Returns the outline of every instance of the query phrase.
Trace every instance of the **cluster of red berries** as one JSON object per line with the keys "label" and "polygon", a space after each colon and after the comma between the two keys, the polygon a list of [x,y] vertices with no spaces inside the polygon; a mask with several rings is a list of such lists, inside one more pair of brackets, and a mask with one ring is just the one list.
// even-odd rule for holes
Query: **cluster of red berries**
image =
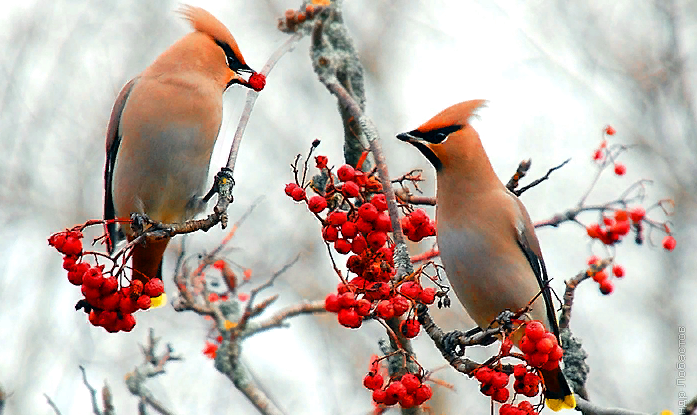
{"label": "cluster of red berries", "polygon": [[480,390],[484,395],[489,396],[495,401],[502,403],[506,402],[509,398],[510,394],[508,389],[506,387],[509,381],[509,375],[503,372],[484,366],[476,370],[474,377],[481,383]]}
{"label": "cluster of red berries", "polygon": [[283,18],[279,18],[278,25],[279,30],[286,32],[293,32],[296,30],[298,25],[303,23],[307,20],[313,18],[318,12],[322,10],[321,3],[319,7],[312,4],[307,4],[304,9],[297,11],[289,8],[285,13]]}
{"label": "cluster of red berries", "polygon": [[643,207],[639,206],[628,211],[619,209],[614,212],[614,218],[604,216],[602,224],[598,223],[593,223],[586,228],[588,236],[594,239],[597,239],[607,245],[612,245],[622,240],[623,237],[628,234],[633,223],[638,233],[640,229],[639,224],[645,218],[646,213]]}
{"label": "cluster of red berries", "polygon": [[532,370],[528,370],[526,366],[522,364],[519,364],[514,367],[514,371],[513,373],[515,378],[514,387],[515,392],[522,394],[528,397],[534,397],[539,393],[540,377]]}
{"label": "cluster of red berries", "polygon": [[223,338],[221,334],[216,337],[216,343],[214,343],[210,341],[206,341],[203,351],[204,355],[211,359],[215,359],[219,346],[222,342]]}
{"label": "cluster of red berries", "polygon": [[423,209],[418,209],[401,218],[401,226],[404,234],[411,242],[420,242],[423,238],[436,235],[435,221],[431,220]]}
{"label": "cluster of red berries", "polygon": [[[323,196],[318,195],[308,198],[304,189],[294,182],[285,186],[285,193],[296,201],[306,201],[309,210],[318,216],[328,208],[329,204],[336,205],[323,220],[322,238],[332,244],[339,254],[352,254],[347,261],[347,270],[358,275],[346,283],[340,283],[336,293],[329,294],[325,300],[325,310],[337,313],[339,323],[350,328],[359,328],[366,316],[371,315],[376,318],[388,319],[401,316],[409,311],[413,302],[431,304],[435,301],[436,289],[423,287],[417,281],[405,281],[398,286],[391,280],[395,273],[393,255],[394,245],[390,243],[387,233],[392,231],[391,219],[387,213],[388,205],[380,181],[349,165],[343,165],[336,171],[336,177],[340,183],[336,184],[333,177],[326,186]],[[433,234],[433,224],[423,210],[416,210],[406,218],[410,224],[413,237],[422,238]],[[419,333],[421,325],[414,317],[400,322],[400,332],[410,339]],[[316,156],[317,168],[326,169],[328,160],[325,156]],[[338,194],[342,198],[345,203],[337,203],[335,198]],[[341,206],[348,206],[346,211]]]}
{"label": "cluster of red berries", "polygon": [[534,408],[530,402],[526,401],[521,401],[516,407],[511,404],[506,404],[502,405],[499,411],[499,415],[537,415],[539,414]]}
{"label": "cluster of red berries", "polygon": [[[602,163],[605,159],[607,153],[609,153],[607,146],[607,140],[603,139],[599,147],[595,150],[594,150],[592,159],[597,162]],[[616,175],[621,176],[625,174],[627,170],[626,166],[622,163],[618,162],[614,162],[614,171]],[[603,129],[604,133],[610,136],[614,135],[616,131],[613,127],[608,125]]]}
{"label": "cluster of red berries", "polygon": [[558,343],[556,336],[552,333],[547,331],[542,323],[538,320],[534,320],[526,323],[525,329],[525,333],[520,342],[520,349],[525,354],[525,358],[530,366],[548,371],[556,369],[563,355],[563,350]]}
{"label": "cluster of red berries", "polygon": [[[601,270],[591,274],[591,278],[599,284],[599,288],[602,294],[607,295],[611,294],[614,290],[614,285],[609,274],[605,270]],[[625,271],[624,267],[618,264],[614,264],[612,268],[612,273],[615,277],[620,278],[625,277]],[[592,266],[597,264],[602,260],[594,255],[589,257],[587,263]]]}
{"label": "cluster of red berries", "polygon": [[432,397],[432,391],[431,387],[423,383],[417,375],[409,373],[402,376],[398,379],[393,380],[384,388],[384,377],[372,369],[366,376],[363,381],[364,386],[373,391],[372,398],[375,403],[387,406],[391,406],[398,403],[401,407],[406,409],[421,405]]}
{"label": "cluster of red berries", "polygon": [[104,265],[94,266],[82,260],[83,256],[82,243],[83,234],[79,231],[70,230],[52,234],[48,239],[48,243],[64,255],[63,267],[68,273],[68,279],[73,285],[80,286],[84,298],[77,303],[76,309],[83,308],[88,314],[89,321],[92,325],[101,327],[110,332],[131,331],[136,323],[133,313],[141,309],[146,310],[151,307],[152,299],[161,296],[164,291],[164,284],[159,278],[154,278],[147,281],[133,280],[129,286],[121,287],[115,275],[107,276],[103,273]]}

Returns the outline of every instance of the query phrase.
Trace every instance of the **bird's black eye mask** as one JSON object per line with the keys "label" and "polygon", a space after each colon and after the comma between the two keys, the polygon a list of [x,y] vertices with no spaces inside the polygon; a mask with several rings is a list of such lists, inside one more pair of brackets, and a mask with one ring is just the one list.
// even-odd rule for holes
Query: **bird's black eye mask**
{"label": "bird's black eye mask", "polygon": [[454,132],[461,130],[464,126],[456,124],[423,132],[418,130],[414,130],[408,133],[407,134],[413,137],[418,138],[433,144],[439,144],[443,142],[447,139],[448,135]]}
{"label": "bird's black eye mask", "polygon": [[227,60],[227,64],[230,69],[237,73],[240,72],[247,72],[251,73],[254,72],[248,65],[242,64],[236,56],[229,44],[215,39],[216,44],[222,48],[225,54]]}

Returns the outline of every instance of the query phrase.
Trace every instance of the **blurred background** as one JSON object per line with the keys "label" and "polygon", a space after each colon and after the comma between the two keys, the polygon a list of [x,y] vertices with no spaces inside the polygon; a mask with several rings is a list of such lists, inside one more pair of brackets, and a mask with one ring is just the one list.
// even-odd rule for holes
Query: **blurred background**
{"label": "blurred background", "polygon": [[[578,202],[596,171],[590,157],[608,123],[618,131],[611,142],[637,145],[619,159],[628,166],[625,177],[605,173],[588,202],[612,201],[630,184],[641,178],[654,179],[647,201],[673,197],[677,210],[671,219],[678,244],[672,253],[650,243],[638,246],[628,240],[617,248],[617,261],[628,269],[612,295],[603,296],[592,282],[578,288],[571,328],[584,342],[591,370],[587,388],[595,403],[647,412],[679,409],[680,393],[690,398],[697,394],[696,255],[697,128],[696,124],[697,2],[686,0],[495,1],[393,0],[346,0],[345,18],[366,69],[367,111],[381,133],[391,174],[395,177],[413,168],[425,168],[425,194],[434,194],[434,171],[414,148],[393,138],[396,133],[413,129],[447,106],[464,100],[480,98],[491,100],[474,124],[498,174],[506,181],[523,158],[533,158],[530,180],[570,157],[571,163],[522,197],[534,221],[546,219]],[[6,395],[4,414],[53,414],[43,395],[48,394],[64,414],[91,414],[88,390],[83,386],[78,365],[84,365],[93,387],[109,382],[118,414],[136,413],[137,401],[126,389],[122,377],[143,360],[139,348],[151,327],[186,360],[167,364],[167,373],[146,382],[154,396],[176,413],[255,414],[255,410],[201,352],[211,323],[194,314],[173,312],[171,306],[141,313],[132,333],[109,334],[88,324],[85,315],[72,309],[81,293],[66,280],[59,255],[45,243],[50,233],[102,215],[104,136],[112,104],[121,87],[191,28],[175,14],[177,1],[116,1],[25,0],[5,3],[0,22],[0,314],[0,384]],[[322,140],[318,153],[329,156],[330,164],[341,164],[343,131],[334,98],[317,82],[308,57],[307,38],[275,68],[256,104],[237,163],[235,201],[229,212],[233,221],[259,196],[266,197],[230,243],[236,248],[229,258],[254,270],[252,282],[260,283],[299,252],[301,260],[266,293],[282,295],[274,308],[322,298],[337,284],[315,219],[283,194],[283,185],[292,179],[289,164],[297,153],[306,153],[313,138]],[[244,343],[243,360],[259,385],[288,414],[367,414],[372,408],[369,391],[360,384],[384,331],[374,322],[354,331],[338,326],[334,315],[293,318],[290,327],[263,333]],[[277,18],[300,3],[287,0],[190,1],[207,9],[230,28],[251,67],[258,69],[287,36],[276,30]],[[478,383],[451,370],[423,333],[414,343],[421,363],[455,388],[436,387],[431,405],[435,413],[486,413],[490,402],[478,392]],[[564,281],[583,269],[592,249],[582,228],[572,224],[537,231],[555,289],[561,293]],[[244,103],[245,90],[234,86],[225,95],[224,121],[214,156],[212,176],[224,162]],[[443,329],[468,328],[473,324],[453,297],[453,307],[433,313]],[[190,253],[213,249],[226,233],[218,228],[188,238]],[[686,374],[678,373],[680,329],[686,333]],[[176,239],[165,259],[165,275],[172,275]],[[492,354],[492,349],[471,351],[474,359]],[[175,292],[171,278],[164,278],[167,291]],[[427,244],[412,246],[414,254],[429,248]],[[592,213],[580,220],[598,220]]]}

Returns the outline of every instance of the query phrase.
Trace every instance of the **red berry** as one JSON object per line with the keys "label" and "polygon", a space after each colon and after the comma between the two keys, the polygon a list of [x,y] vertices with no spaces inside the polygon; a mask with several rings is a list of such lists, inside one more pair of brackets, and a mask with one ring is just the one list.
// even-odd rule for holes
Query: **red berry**
{"label": "red berry", "polygon": [[645,209],[641,206],[637,206],[637,207],[632,208],[629,213],[630,219],[635,223],[639,222],[645,217],[646,213]]}
{"label": "red berry", "polygon": [[605,131],[606,134],[611,136],[615,134],[616,132],[616,131],[612,126],[608,125],[609,126],[606,126],[604,131]]}
{"label": "red berry", "polygon": [[322,169],[326,168],[328,163],[328,158],[325,156],[321,155],[315,157],[316,166],[318,169]]}
{"label": "red berry", "polygon": [[82,285],[83,279],[84,274],[89,270],[90,266],[88,263],[83,262],[73,266],[72,268],[68,273],[68,279],[72,284],[77,286]]}
{"label": "red berry", "polygon": [[608,277],[607,273],[603,270],[601,271],[596,272],[598,273],[593,274],[592,279],[597,282],[602,284],[602,282],[607,280],[609,278]]}
{"label": "red berry", "polygon": [[527,372],[527,368],[522,364],[518,364],[514,366],[514,372],[513,370],[514,377],[519,378],[524,377]]}
{"label": "red berry", "polygon": [[337,240],[338,239],[339,229],[334,226],[325,226],[322,231],[322,235],[323,239],[327,242],[333,242]]}
{"label": "red berry", "polygon": [[600,149],[596,149],[593,153],[592,159],[595,161],[600,161],[604,158],[604,154],[602,150]]}
{"label": "red berry", "polygon": [[608,232],[617,233],[615,234],[622,235],[626,235],[630,230],[630,225],[629,221],[625,220],[623,221],[617,221],[612,227],[608,228]]}
{"label": "red berry", "polygon": [[549,360],[552,361],[559,361],[563,356],[563,349],[557,344],[554,348],[549,354]]}
{"label": "red berry", "polygon": [[417,389],[421,386],[421,382],[417,376],[413,374],[409,373],[402,376],[400,380],[407,390],[407,394],[411,394],[415,393]]}
{"label": "red berry", "polygon": [[260,73],[255,72],[250,76],[248,81],[247,84],[253,89],[258,92],[262,90],[265,86],[266,82],[266,79],[264,75]]}
{"label": "red berry", "polygon": [[376,207],[378,211],[385,211],[388,209],[388,205],[386,200],[386,196],[383,194],[376,194],[371,198],[370,203],[372,204]]}
{"label": "red berry", "polygon": [[615,215],[615,220],[619,222],[622,221],[628,221],[629,219],[629,215],[627,211],[625,210],[620,209],[620,210],[615,211],[614,217]]}
{"label": "red berry", "polygon": [[384,390],[380,389],[377,389],[373,390],[372,398],[375,403],[385,403],[386,393]]}
{"label": "red berry", "polygon": [[559,366],[559,362],[557,361],[548,360],[546,363],[541,366],[541,369],[547,371],[551,371],[557,369]]}
{"label": "red berry", "polygon": [[145,295],[140,295],[137,300],[137,304],[140,309],[146,310],[150,308],[151,306],[151,299],[149,296]]}
{"label": "red berry", "polygon": [[362,233],[367,234],[373,230],[373,224],[361,218],[360,218],[355,222],[356,224],[357,230]]}
{"label": "red berry", "polygon": [[109,294],[102,298],[101,302],[103,310],[111,311],[116,311],[119,307],[120,301],[122,297],[119,293],[115,292]]}
{"label": "red berry", "polygon": [[587,263],[589,265],[594,265],[599,262],[600,262],[600,258],[598,256],[594,255],[593,255],[588,258]]}
{"label": "red berry", "polygon": [[367,316],[370,312],[372,306],[371,302],[364,298],[363,299],[357,300],[355,307],[356,311],[359,316],[363,317]]}
{"label": "red berry", "polygon": [[416,404],[414,396],[410,394],[406,394],[399,399],[399,403],[401,407],[405,409],[412,408]]}
{"label": "red berry", "polygon": [[501,355],[505,356],[509,355],[512,348],[513,344],[511,339],[507,337],[502,342],[500,353]]}
{"label": "red berry", "polygon": [[415,396],[415,400],[417,405],[420,405],[431,398],[432,396],[432,391],[430,386],[423,384],[416,390],[416,391],[414,395]]}
{"label": "red berry", "polygon": [[327,222],[332,225],[336,226],[340,226],[344,224],[348,220],[347,213],[343,211],[334,211],[329,214],[327,218]]}
{"label": "red berry", "polygon": [[369,233],[366,237],[367,242],[374,251],[384,246],[387,241],[387,233],[380,231],[374,231]]}
{"label": "red berry", "polygon": [[395,315],[395,310],[393,305],[390,300],[383,300],[378,303],[376,309],[376,313],[380,318],[387,319],[393,318]]}
{"label": "red berry", "polygon": [[127,314],[132,313],[138,310],[138,306],[137,304],[134,300],[127,296],[125,298],[122,294],[121,297],[119,301],[119,310],[120,310],[122,314]]}
{"label": "red berry", "polygon": [[338,313],[338,320],[340,324],[346,327],[352,328],[356,328],[360,327],[362,323],[362,319],[353,308],[343,308]]}
{"label": "red berry", "polygon": [[331,293],[326,296],[325,301],[325,309],[330,312],[335,312],[335,313],[341,310],[341,305],[339,303],[339,298],[336,294],[332,293]]}
{"label": "red berry", "polygon": [[391,302],[394,309],[395,316],[401,316],[410,309],[410,303],[408,299],[401,295],[396,295],[390,299],[390,303]]}
{"label": "red berry", "polygon": [[611,294],[613,292],[614,288],[614,284],[608,279],[601,281],[600,283],[600,287],[599,287],[602,294],[607,295]]}
{"label": "red berry", "polygon": [[308,202],[308,206],[309,210],[313,213],[319,213],[323,211],[327,206],[327,202],[325,198],[321,196],[317,195],[316,195],[312,197],[311,197]]}
{"label": "red berry", "polygon": [[339,179],[343,182],[345,182],[353,180],[355,176],[355,170],[351,165],[345,164],[344,163],[337,171],[337,175]]}
{"label": "red berry", "polygon": [[613,265],[612,270],[613,274],[617,277],[620,278],[624,276],[625,274],[625,270],[623,266],[616,264],[617,265]]}
{"label": "red berry", "polygon": [[100,293],[103,295],[107,295],[114,292],[118,289],[118,282],[116,277],[112,276],[111,277],[105,278],[104,278],[102,283],[100,287]]}
{"label": "red berry", "polygon": [[508,389],[502,388],[495,390],[492,396],[493,400],[498,402],[503,403],[507,401],[509,397],[509,393]]}
{"label": "red berry", "polygon": [[664,238],[662,244],[665,250],[672,251],[676,246],[676,241],[674,237],[670,235],[669,235]]}
{"label": "red berry", "polygon": [[306,198],[306,194],[305,190],[300,187],[295,187],[297,188],[293,189],[291,197],[296,201],[301,201],[305,199]]}
{"label": "red berry", "polygon": [[344,237],[348,239],[352,239],[357,235],[358,231],[358,230],[355,223],[350,221],[346,221],[341,227],[341,232]]}
{"label": "red berry", "polygon": [[89,322],[94,326],[99,326],[99,322],[100,312],[93,310],[91,311],[90,312],[88,318]]}
{"label": "red berry", "polygon": [[541,338],[536,344],[536,350],[541,353],[545,353],[548,354],[554,349],[555,345],[550,339],[546,338]]}
{"label": "red berry", "polygon": [[494,372],[493,370],[487,367],[481,367],[475,371],[475,377],[480,383],[484,384],[488,384],[491,382]]}
{"label": "red berry", "polygon": [[528,362],[531,366],[535,367],[539,367],[541,366],[548,361],[548,354],[539,352],[536,352],[529,356]]}
{"label": "red berry", "polygon": [[405,386],[399,381],[395,381],[390,384],[386,389],[386,394],[390,397],[396,398],[398,400],[402,398],[403,396],[407,395],[407,391]]}
{"label": "red berry", "polygon": [[80,239],[72,235],[68,235],[65,239],[65,241],[59,251],[65,255],[72,256],[78,256],[82,251],[82,243]]}
{"label": "red berry", "polygon": [[[346,266],[349,271],[353,272],[358,274],[363,269],[363,265],[361,259],[361,257],[357,255],[353,255],[348,258]],[[352,247],[353,249],[353,245],[352,243]]]}
{"label": "red berry", "polygon": [[424,209],[417,209],[409,215],[411,224],[416,228],[420,226],[429,222],[429,219]]}
{"label": "red berry", "polygon": [[338,300],[341,307],[342,308],[349,308],[355,306],[356,302],[355,297],[353,293],[349,291],[344,293],[339,296]]}
{"label": "red berry", "polygon": [[374,226],[375,230],[379,231],[388,232],[392,231],[392,226],[390,218],[387,214],[383,213],[379,213],[376,218],[374,222]]}
{"label": "red berry", "polygon": [[616,175],[621,176],[625,174],[626,172],[626,167],[624,164],[620,163],[615,163],[614,167],[614,171]]}
{"label": "red berry", "polygon": [[519,345],[522,352],[526,354],[533,353],[536,349],[536,343],[530,340],[527,336],[523,336]]}
{"label": "red berry", "polygon": [[600,226],[599,224],[595,223],[590,225],[586,228],[588,236],[594,239],[598,239],[599,238],[603,235],[603,231]]}
{"label": "red berry", "polygon": [[407,338],[412,338],[417,336],[420,330],[421,324],[415,319],[408,319],[402,321],[399,326],[400,332]]}
{"label": "red berry", "polygon": [[607,217],[603,217],[603,222],[607,227],[614,225],[615,221],[613,218]]}
{"label": "red berry", "polygon": [[293,192],[296,188],[300,187],[295,183],[288,183],[285,187],[285,192],[287,195],[292,197]]}
{"label": "red berry", "polygon": [[157,297],[164,293],[164,284],[160,278],[153,278],[145,284],[143,292],[147,295],[151,297]]}
{"label": "red berry", "polygon": [[383,377],[379,374],[373,374],[369,373],[369,374],[365,376],[363,380],[363,384],[367,389],[374,390],[382,388],[384,381]]}
{"label": "red berry", "polygon": [[83,284],[91,288],[98,289],[100,288],[105,279],[104,279],[100,268],[96,267],[91,267],[83,276]]}
{"label": "red berry", "polygon": [[348,240],[344,239],[339,239],[335,241],[334,246],[335,250],[340,254],[346,254],[350,252],[351,250],[351,244]]}
{"label": "red berry", "polygon": [[433,287],[430,287],[423,289],[418,298],[420,302],[421,302],[428,305],[432,304],[435,300],[436,291]]}
{"label": "red berry", "polygon": [[127,314],[123,314],[123,318],[119,321],[119,326],[120,330],[122,330],[126,332],[130,332],[134,327],[136,325],[136,321],[132,314],[128,313]]}
{"label": "red berry", "polygon": [[354,182],[350,181],[344,183],[341,188],[341,191],[344,196],[349,198],[358,196],[360,191],[359,186]]}
{"label": "red berry", "polygon": [[508,384],[509,380],[509,375],[505,373],[501,372],[494,372],[491,379],[491,383],[493,387],[497,389],[505,387]]}
{"label": "red berry", "polygon": [[60,251],[60,250],[65,242],[65,240],[67,236],[67,232],[59,232],[51,235],[48,239],[48,244],[53,247]]}
{"label": "red berry", "polygon": [[71,256],[64,256],[63,261],[63,268],[67,271],[71,271],[76,265],[77,261],[77,257]]}
{"label": "red berry", "polygon": [[359,255],[363,253],[367,248],[367,242],[365,238],[361,235],[357,235],[353,240],[351,246],[351,251],[354,253]]}
{"label": "red berry", "polygon": [[543,337],[546,331],[544,325],[538,320],[534,320],[527,323],[525,329],[525,334],[529,339],[531,341],[535,343]]}
{"label": "red berry", "polygon": [[90,287],[83,282],[83,284],[81,287],[81,291],[87,301],[93,306],[97,307],[101,305],[100,303],[101,295],[98,288]]}
{"label": "red berry", "polygon": [[358,208],[358,216],[362,219],[367,222],[371,222],[375,221],[379,213],[377,208],[371,203],[365,203]]}
{"label": "red berry", "polygon": [[422,291],[422,286],[417,282],[413,281],[409,281],[400,285],[400,292],[407,297],[411,299],[418,299]]}

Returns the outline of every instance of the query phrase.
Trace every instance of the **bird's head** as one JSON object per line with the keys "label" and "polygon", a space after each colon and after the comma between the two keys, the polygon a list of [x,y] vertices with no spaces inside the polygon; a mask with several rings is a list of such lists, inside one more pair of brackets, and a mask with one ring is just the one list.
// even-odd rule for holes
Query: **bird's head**
{"label": "bird's head", "polygon": [[473,149],[481,148],[481,144],[478,134],[469,123],[470,118],[475,114],[477,109],[485,104],[486,100],[472,100],[456,104],[444,110],[416,129],[406,133],[398,134],[397,138],[413,145],[433,164],[438,172],[446,165],[465,162],[469,159]]}
{"label": "bird's head", "polygon": [[222,73],[226,88],[237,83],[252,88],[246,80],[239,73],[256,73],[246,63],[233,36],[227,28],[209,12],[201,8],[185,5],[179,11],[185,19],[189,21],[196,32],[191,35],[202,34],[210,39],[206,42],[199,42],[196,46],[203,64],[207,66],[209,70],[217,75]]}

